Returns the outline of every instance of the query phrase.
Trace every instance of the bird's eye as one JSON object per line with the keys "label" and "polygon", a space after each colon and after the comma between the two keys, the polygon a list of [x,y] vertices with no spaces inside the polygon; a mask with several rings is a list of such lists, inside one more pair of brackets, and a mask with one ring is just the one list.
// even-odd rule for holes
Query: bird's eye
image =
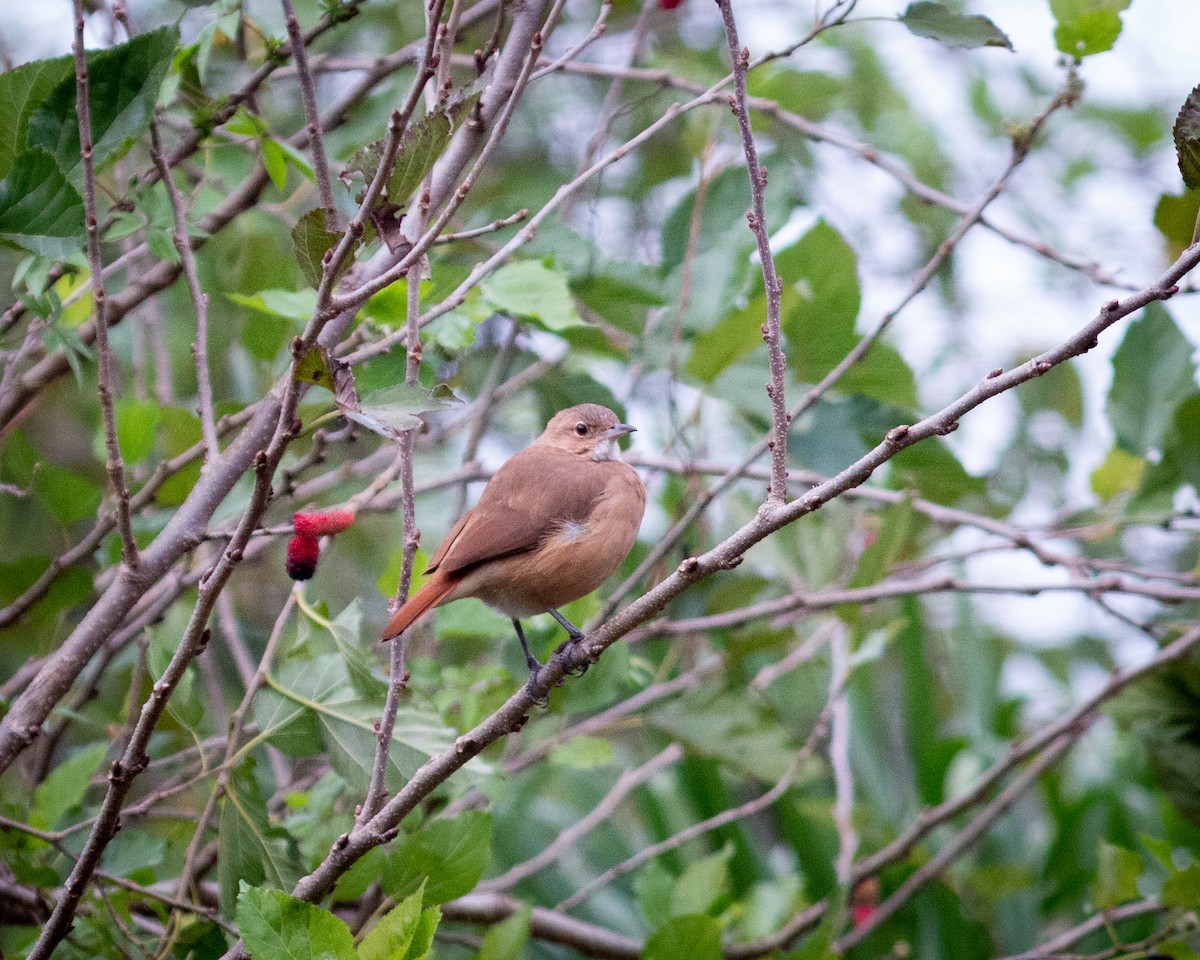
{"label": "bird's eye", "polygon": [[574,429],[577,435],[584,436],[588,433],[588,429],[587,425],[582,422],[580,422],[575,425]]}

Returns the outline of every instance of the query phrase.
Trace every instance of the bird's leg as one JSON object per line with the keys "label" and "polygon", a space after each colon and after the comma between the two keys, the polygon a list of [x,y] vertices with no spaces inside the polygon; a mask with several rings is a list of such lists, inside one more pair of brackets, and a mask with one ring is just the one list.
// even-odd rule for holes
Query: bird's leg
{"label": "bird's leg", "polygon": [[551,609],[547,612],[566,629],[572,642],[578,641],[583,638],[585,634],[564,617],[557,609]]}
{"label": "bird's leg", "polygon": [[526,662],[532,676],[535,675],[542,665],[540,661],[532,654],[521,625],[518,619],[512,617],[512,621],[526,658]]}
{"label": "bird's leg", "polygon": [[525,655],[528,668],[530,672],[526,687],[535,703],[544,707],[549,703],[549,695],[538,696],[533,690],[533,685],[542,666],[539,660],[532,654],[518,618],[511,618]]}
{"label": "bird's leg", "polygon": [[[570,638],[556,649],[555,654],[559,653],[571,644],[582,639],[586,635],[569,621],[557,609],[550,609],[548,612],[566,629]],[[586,664],[568,672],[574,676],[579,676],[586,672],[587,668]]]}

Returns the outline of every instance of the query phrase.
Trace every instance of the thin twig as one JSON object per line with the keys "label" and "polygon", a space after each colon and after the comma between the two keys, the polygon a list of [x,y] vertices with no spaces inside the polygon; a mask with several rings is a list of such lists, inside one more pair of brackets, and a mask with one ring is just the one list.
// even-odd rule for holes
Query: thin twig
{"label": "thin twig", "polygon": [[829,756],[835,790],[833,818],[839,841],[835,867],[838,884],[844,887],[849,886],[858,844],[858,838],[853,822],[854,784],[850,758],[850,711],[845,689],[849,676],[849,629],[840,623],[832,632],[830,640],[831,662],[830,691],[830,733]]}
{"label": "thin twig", "polygon": [[764,194],[767,180],[767,170],[760,162],[748,112],[746,80],[750,62],[749,51],[740,47],[731,0],[716,0],[723,18],[726,38],[732,61],[734,92],[729,101],[740,130],[752,197],[752,208],[746,216],[756,241],[767,301],[767,318],[761,334],[768,347],[770,382],[767,386],[772,412],[770,438],[767,445],[771,452],[771,481],[767,491],[767,505],[781,505],[786,500],[787,444],[790,416],[786,406],[786,362],[783,350],[781,320],[782,279],[777,276],[766,223]]}
{"label": "thin twig", "polygon": [[183,198],[163,155],[158,122],[152,118],[150,129],[153,157],[158,168],[170,202],[175,222],[174,243],[181,259],[181,264],[196,314],[196,339],[193,345],[197,382],[197,390],[202,437],[206,450],[206,464],[214,464],[220,453],[214,408],[214,402],[208,360],[208,296],[201,289],[193,251],[189,236]]}
{"label": "thin twig", "polygon": [[554,907],[555,912],[563,914],[589,899],[599,890],[621,876],[664,853],[678,848],[692,839],[752,815],[773,805],[791,786],[828,732],[829,708],[828,703],[815,723],[806,740],[779,781],[768,790],[749,801],[692,824],[663,840],[639,850],[624,861],[598,875]]}
{"label": "thin twig", "polygon": [[625,797],[632,791],[655,776],[664,769],[680,761],[685,751],[678,744],[672,743],[649,760],[632,769],[623,771],[609,792],[579,820],[565,829],[537,855],[514,866],[496,878],[481,883],[476,889],[482,892],[507,891],[524,879],[535,874],[574,848],[579,841],[596,827],[611,817]]}
{"label": "thin twig", "polygon": [[116,502],[117,525],[122,543],[122,561],[128,569],[135,570],[139,563],[138,549],[132,528],[124,464],[118,440],[113,400],[113,354],[108,338],[107,300],[100,246],[100,227],[97,214],[96,187],[89,94],[89,79],[83,35],[85,24],[83,0],[73,0],[75,38],[73,46],[76,83],[76,107],[79,135],[88,260],[92,277],[96,338],[98,392],[103,420],[107,458],[106,469]]}
{"label": "thin twig", "polygon": [[338,229],[339,219],[323,137],[321,120],[317,104],[314,79],[308,64],[306,41],[296,16],[292,0],[281,0],[306,119],[310,149],[312,153],[314,173],[322,205],[326,211],[326,228],[332,232]]}

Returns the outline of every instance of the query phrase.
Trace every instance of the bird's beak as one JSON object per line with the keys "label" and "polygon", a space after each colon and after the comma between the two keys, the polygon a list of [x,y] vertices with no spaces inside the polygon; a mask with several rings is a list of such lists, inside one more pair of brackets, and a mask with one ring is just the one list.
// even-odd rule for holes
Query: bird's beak
{"label": "bird's beak", "polygon": [[636,432],[636,428],[630,424],[620,423],[601,434],[600,439],[618,438]]}

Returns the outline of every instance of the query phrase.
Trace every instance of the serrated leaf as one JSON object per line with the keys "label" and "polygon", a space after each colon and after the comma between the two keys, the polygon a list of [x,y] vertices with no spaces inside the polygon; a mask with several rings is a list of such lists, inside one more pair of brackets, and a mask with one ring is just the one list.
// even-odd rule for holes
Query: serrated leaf
{"label": "serrated leaf", "polygon": [[934,40],[948,47],[969,49],[983,47],[1000,47],[1012,50],[1012,45],[1007,35],[988,18],[980,15],[964,15],[936,2],[916,2],[910,4],[899,18],[912,33],[918,36]]}
{"label": "serrated leaf", "polygon": [[419,122],[408,129],[401,141],[395,163],[387,181],[388,200],[403,207],[431,170],[448,143],[453,127],[451,119],[445,112],[438,111],[428,115]]}
{"label": "serrated leaf", "polygon": [[422,911],[422,891],[418,890],[391,909],[364,937],[358,947],[357,960],[418,960],[427,954],[440,911],[436,906]]}
{"label": "serrated leaf", "polygon": [[[318,207],[301,217],[292,231],[293,249],[298,263],[306,279],[315,288],[320,284],[324,270],[324,256],[335,247],[341,238],[340,233],[326,229],[326,211],[324,207]],[[349,268],[353,261],[352,256],[347,255],[338,270],[338,278]]]}
{"label": "serrated leaf", "polygon": [[531,320],[551,332],[560,332],[573,327],[586,326],[576,309],[565,274],[538,261],[523,261],[504,266],[482,282],[481,289],[485,301],[495,309]]}
{"label": "serrated leaf", "polygon": [[[179,37],[178,28],[171,26],[144,33],[123,44],[87,55],[94,165],[98,171],[114,163],[148,130],[162,80],[171,63]],[[82,179],[74,71],[62,79],[29,119],[28,140],[29,147],[43,147],[53,155],[64,175],[77,187]]]}
{"label": "serrated leaf", "polygon": [[30,116],[49,94],[61,81],[72,73],[72,56],[62,56],[56,58],[34,61],[0,74],[0,177],[6,177],[12,170],[17,156],[24,149]]}
{"label": "serrated leaf", "polygon": [[347,924],[328,911],[297,899],[281,891],[256,888],[243,883],[237,898],[236,918],[240,934],[253,960],[355,960],[354,939]]}
{"label": "serrated leaf", "polygon": [[16,159],[9,174],[0,183],[0,241],[17,246],[36,254],[55,259],[64,259],[82,247],[85,235],[84,210],[81,197],[60,171],[53,157],[44,148],[23,151]]}
{"label": "serrated leaf", "polygon": [[1078,59],[1111,49],[1122,29],[1120,14],[1129,6],[1130,0],[1050,0],[1051,9],[1056,21],[1054,36],[1057,47],[1061,52]]}
{"label": "serrated leaf", "polygon": [[1177,152],[1178,165],[1185,184],[1190,189],[1200,189],[1200,84],[1191,91],[1180,109],[1173,128],[1173,134]]}
{"label": "serrated leaf", "polygon": [[488,812],[470,811],[451,818],[434,820],[402,839],[384,871],[381,884],[389,895],[396,898],[408,896],[424,884],[424,902],[437,905],[464,895],[474,888],[487,868],[491,852],[492,818]]}
{"label": "serrated leaf", "polygon": [[[299,756],[318,753],[323,742],[334,770],[356,790],[366,789],[371,777],[377,740],[374,726],[382,707],[382,700],[363,697],[354,687],[341,654],[325,654],[309,660],[294,658],[287,660],[277,673],[268,678],[268,687],[256,698],[255,711],[261,731],[269,731],[269,742]],[[455,734],[433,713],[413,708],[401,708],[397,713],[386,778],[389,790],[398,789],[431,755],[450,748]]]}
{"label": "serrated leaf", "polygon": [[[435,110],[407,128],[403,135],[385,185],[386,191],[384,201],[391,205],[402,208],[406,206],[411,196],[430,172],[444,151],[457,126],[467,115],[479,98],[478,92],[472,92],[457,101],[448,108]],[[354,175],[360,175],[366,183],[372,182],[383,158],[385,141],[381,139],[358,149],[339,178],[349,185]]]}
{"label": "serrated leaf", "polygon": [[418,385],[399,384],[371,393],[356,406],[349,403],[339,405],[344,416],[383,436],[395,439],[402,433],[420,426],[421,422],[419,414],[447,408],[459,402],[446,387],[428,389]]}
{"label": "serrated leaf", "polygon": [[227,784],[225,794],[221,801],[218,834],[217,876],[222,910],[228,917],[233,911],[240,884],[248,882],[256,886],[266,884],[278,889],[290,889],[301,876],[299,857],[295,842],[285,830],[271,825],[265,800],[255,777],[253,759],[248,759],[235,769]]}
{"label": "serrated leaf", "polygon": [[35,824],[47,829],[54,829],[62,815],[82,802],[93,776],[105,759],[109,744],[99,743],[79,751],[52,770],[33,792],[32,816]]}

